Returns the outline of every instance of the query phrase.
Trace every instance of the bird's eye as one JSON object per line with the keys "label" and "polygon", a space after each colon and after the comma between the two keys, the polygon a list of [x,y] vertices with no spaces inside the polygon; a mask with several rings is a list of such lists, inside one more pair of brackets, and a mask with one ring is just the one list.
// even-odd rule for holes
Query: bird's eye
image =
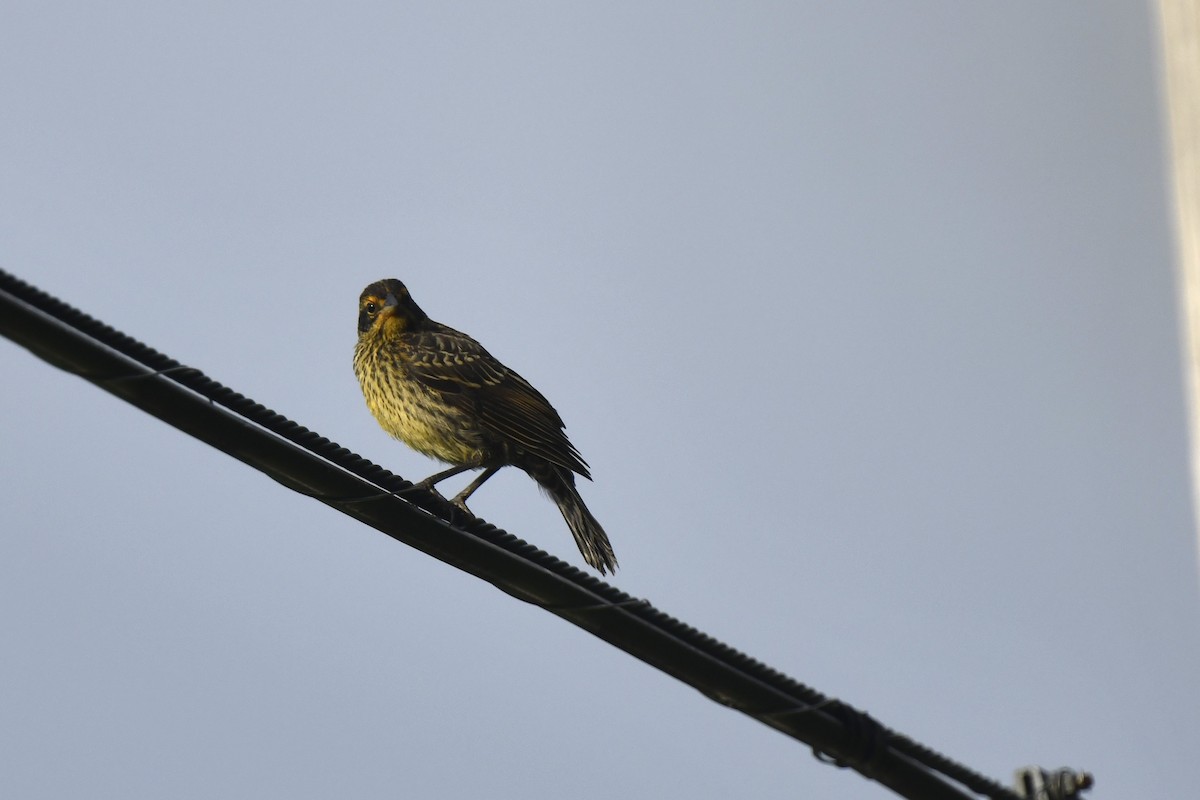
{"label": "bird's eye", "polygon": [[368,315],[373,315],[377,313],[379,309],[377,304],[373,301],[369,301],[364,307]]}

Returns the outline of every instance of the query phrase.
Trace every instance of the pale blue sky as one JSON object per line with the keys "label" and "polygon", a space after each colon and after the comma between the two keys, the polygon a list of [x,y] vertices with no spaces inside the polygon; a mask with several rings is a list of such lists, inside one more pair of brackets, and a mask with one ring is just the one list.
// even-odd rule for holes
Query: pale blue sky
{"label": "pale blue sky", "polygon": [[[610,533],[622,565],[616,585],[997,779],[1028,763],[1094,770],[1097,798],[1186,797],[1200,782],[1200,619],[1153,16],[1143,4],[775,3],[9,3],[0,36],[0,265],[109,323],[412,480],[437,466],[385,437],[365,408],[350,366],[357,294],[370,280],[400,277],[431,316],[472,334],[549,396],[596,475],[583,496]],[[707,699],[586,634],[285,489],[215,451],[0,340],[0,414],[5,516],[0,565],[0,794],[15,797],[512,797],[883,798],[888,790],[814,761],[804,747]],[[501,473],[474,497],[478,514],[545,549],[581,564],[560,515],[524,475]]]}

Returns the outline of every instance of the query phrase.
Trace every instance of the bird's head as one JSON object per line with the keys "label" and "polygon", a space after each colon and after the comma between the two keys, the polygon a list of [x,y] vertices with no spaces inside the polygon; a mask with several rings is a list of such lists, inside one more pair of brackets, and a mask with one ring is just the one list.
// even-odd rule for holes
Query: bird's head
{"label": "bird's head", "polygon": [[371,284],[364,289],[359,299],[358,331],[360,338],[373,332],[391,334],[402,332],[429,318],[412,299],[405,285],[397,279],[386,279]]}

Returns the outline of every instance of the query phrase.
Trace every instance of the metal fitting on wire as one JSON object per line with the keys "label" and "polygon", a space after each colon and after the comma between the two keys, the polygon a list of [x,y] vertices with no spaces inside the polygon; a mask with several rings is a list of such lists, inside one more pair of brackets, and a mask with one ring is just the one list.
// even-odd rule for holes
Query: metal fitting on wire
{"label": "metal fitting on wire", "polygon": [[1056,771],[1049,771],[1032,766],[1015,771],[1015,785],[1018,793],[1028,800],[1078,800],[1081,792],[1090,789],[1095,781],[1090,773],[1063,768]]}

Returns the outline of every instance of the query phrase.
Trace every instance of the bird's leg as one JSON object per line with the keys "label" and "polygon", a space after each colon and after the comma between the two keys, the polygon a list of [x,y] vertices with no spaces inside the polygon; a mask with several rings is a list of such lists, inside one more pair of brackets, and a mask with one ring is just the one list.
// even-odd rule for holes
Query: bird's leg
{"label": "bird's leg", "polygon": [[436,473],[417,483],[413,484],[413,488],[417,488],[429,491],[435,491],[434,487],[437,483],[466,471],[479,468],[482,465],[471,463],[469,464],[455,466],[443,471]]}
{"label": "bird's leg", "polygon": [[477,489],[500,469],[500,465],[494,465],[486,469],[478,476],[462,491],[451,500],[451,503],[465,512],[474,516],[466,506],[466,501]]}

